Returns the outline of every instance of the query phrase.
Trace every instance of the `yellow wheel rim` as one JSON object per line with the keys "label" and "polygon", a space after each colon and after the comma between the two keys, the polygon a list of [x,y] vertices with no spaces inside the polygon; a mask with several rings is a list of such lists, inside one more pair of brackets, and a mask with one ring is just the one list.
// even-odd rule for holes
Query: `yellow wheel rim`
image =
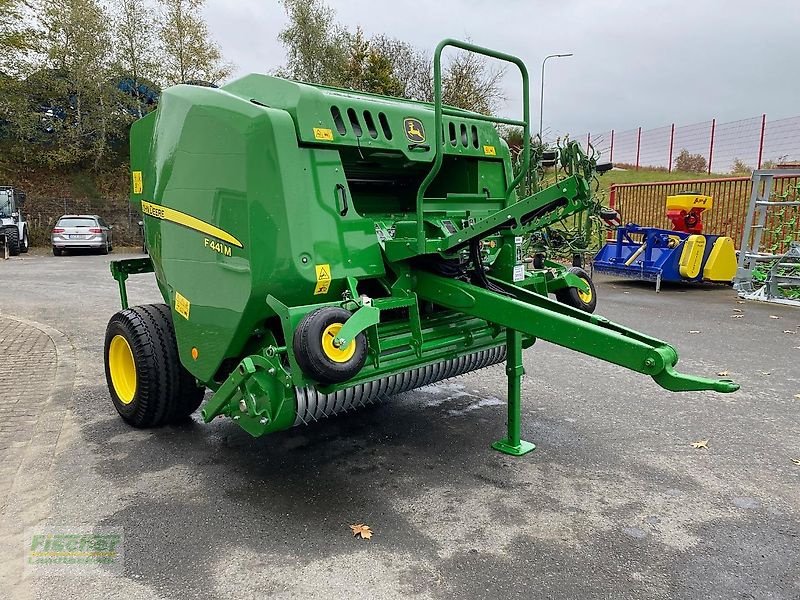
{"label": "yellow wheel rim", "polygon": [[111,342],[108,355],[109,369],[113,387],[120,401],[126,405],[132,402],[136,392],[137,378],[135,364],[132,351],[128,342],[122,335],[116,335]]}
{"label": "yellow wheel rim", "polygon": [[322,335],[322,348],[326,357],[337,363],[344,363],[348,361],[355,355],[356,345],[355,339],[344,347],[338,348],[333,343],[342,327],[342,323],[334,323],[325,328]]}
{"label": "yellow wheel rim", "polygon": [[586,304],[590,304],[593,298],[591,287],[587,281],[587,286],[589,286],[589,290],[586,292],[581,291],[580,289],[576,290],[578,295],[582,302]]}

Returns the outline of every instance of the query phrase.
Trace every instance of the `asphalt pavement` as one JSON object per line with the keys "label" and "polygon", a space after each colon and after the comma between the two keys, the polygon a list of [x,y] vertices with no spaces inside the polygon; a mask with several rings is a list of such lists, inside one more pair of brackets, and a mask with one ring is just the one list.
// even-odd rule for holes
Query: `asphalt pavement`
{"label": "asphalt pavement", "polygon": [[[403,395],[359,412],[255,439],[224,418],[141,432],[124,425],[112,407],[103,374],[103,336],[107,321],[119,307],[116,284],[107,270],[112,256],[49,256],[39,252],[0,263],[0,481],[3,514],[0,529],[1,598],[271,598],[738,599],[800,599],[800,463],[800,381],[800,308],[740,302],[726,286],[667,286],[657,295],[649,284],[598,277],[598,314],[675,344],[681,370],[709,377],[725,371],[743,387],[735,394],[668,393],[644,376],[540,341],[525,352],[522,432],[538,450],[515,459],[489,448],[505,429],[505,377],[502,364]],[[36,526],[121,528],[124,533],[124,567],[119,574],[50,576],[24,567],[28,530]],[[161,302],[152,274],[130,278],[130,303]],[[353,538],[349,525],[367,523],[375,533],[370,541]],[[708,439],[707,449],[691,445]]]}

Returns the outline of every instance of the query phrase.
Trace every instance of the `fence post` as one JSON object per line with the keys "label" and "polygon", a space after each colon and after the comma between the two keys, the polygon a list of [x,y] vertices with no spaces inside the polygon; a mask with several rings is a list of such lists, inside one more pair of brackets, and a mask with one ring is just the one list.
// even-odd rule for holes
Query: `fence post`
{"label": "fence post", "polygon": [[614,129],[612,129],[611,132],[611,136],[610,153],[609,162],[613,163],[614,140]]}
{"label": "fence post", "polygon": [[[609,190],[609,208],[616,210],[616,195],[617,193],[616,184],[611,184]],[[612,241],[616,238],[616,234],[613,230],[609,229],[607,232],[606,241],[608,242]]]}
{"label": "fence post", "polygon": [[710,174],[712,170],[713,150],[714,144],[715,128],[716,120],[714,117],[712,120],[711,128],[710,143],[708,165],[708,174]]}
{"label": "fence post", "polygon": [[669,145],[668,173],[672,171],[672,164],[674,144],[674,138],[675,126],[674,122],[671,126],[670,140]]}
{"label": "fence post", "polygon": [[762,120],[761,125],[759,147],[758,154],[757,169],[761,169],[762,163],[763,153],[763,149],[765,132],[766,118],[765,112],[762,116]]}
{"label": "fence post", "polygon": [[639,168],[640,150],[640,145],[642,128],[640,126],[638,129],[637,138],[637,142],[636,161],[635,170],[637,170],[637,172]]}

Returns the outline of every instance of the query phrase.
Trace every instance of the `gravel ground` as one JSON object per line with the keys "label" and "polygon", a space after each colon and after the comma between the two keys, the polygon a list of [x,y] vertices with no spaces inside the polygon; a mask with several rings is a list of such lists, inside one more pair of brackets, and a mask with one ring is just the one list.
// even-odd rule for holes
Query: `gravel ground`
{"label": "gravel ground", "polygon": [[[800,599],[800,464],[800,378],[800,309],[738,302],[730,287],[667,287],[657,296],[649,285],[598,277],[599,314],[677,345],[683,371],[710,376],[725,370],[743,386],[737,394],[668,393],[644,376],[541,342],[525,352],[522,435],[539,446],[535,452],[516,459],[490,450],[490,443],[504,434],[505,378],[502,365],[399,396],[377,407],[254,440],[226,419],[204,426],[198,419],[178,427],[139,432],[124,425],[112,408],[103,376],[102,345],[106,322],[118,307],[116,286],[107,269],[114,256],[53,257],[38,253],[0,263],[0,319],[26,324],[36,337],[45,331],[53,345],[41,340],[41,390],[49,390],[40,419],[21,423],[31,431],[2,446],[3,463],[22,466],[0,470],[5,502],[0,530],[4,585],[0,595],[15,598],[427,598]],[[22,568],[29,526],[118,527],[124,531],[124,570],[99,576],[48,576]],[[129,289],[132,304],[160,301],[152,275],[131,278]],[[367,522],[375,532],[371,541],[353,539],[349,524]],[[13,388],[0,386],[2,406],[20,401]],[[5,369],[0,378],[24,377],[30,385],[31,371]],[[691,443],[707,438],[709,449],[694,449]]]}

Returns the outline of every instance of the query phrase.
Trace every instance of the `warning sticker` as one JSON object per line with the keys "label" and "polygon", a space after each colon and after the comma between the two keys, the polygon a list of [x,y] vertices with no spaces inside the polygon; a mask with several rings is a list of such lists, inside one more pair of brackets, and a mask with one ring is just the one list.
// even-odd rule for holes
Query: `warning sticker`
{"label": "warning sticker", "polygon": [[496,151],[495,146],[491,145],[484,145],[483,147],[484,153],[485,155],[490,156],[496,156]]}
{"label": "warning sticker", "polygon": [[523,281],[525,278],[525,265],[515,265],[513,269],[513,282]]}
{"label": "warning sticker", "polygon": [[143,191],[143,186],[142,171],[132,171],[132,181],[133,193],[137,194],[141,194]]}
{"label": "warning sticker", "polygon": [[175,294],[175,311],[186,319],[189,319],[190,308],[190,304],[189,300],[182,295],[176,291]]}
{"label": "warning sticker", "polygon": [[331,279],[331,269],[329,264],[323,264],[319,265],[315,265],[316,275],[316,285],[314,293],[316,295],[323,294],[327,294],[330,287]]}
{"label": "warning sticker", "polygon": [[316,140],[331,141],[333,140],[333,134],[331,129],[325,128],[313,128],[314,136]]}

